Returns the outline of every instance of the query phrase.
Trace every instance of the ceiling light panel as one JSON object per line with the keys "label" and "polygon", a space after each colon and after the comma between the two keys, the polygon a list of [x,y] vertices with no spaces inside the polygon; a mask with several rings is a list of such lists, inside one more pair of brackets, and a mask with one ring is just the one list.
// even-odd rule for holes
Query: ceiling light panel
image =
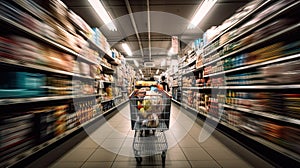
{"label": "ceiling light panel", "polygon": [[192,29],[196,27],[203,19],[215,4],[216,4],[217,0],[203,0],[203,1],[198,8],[188,27],[188,29]]}
{"label": "ceiling light panel", "polygon": [[98,0],[88,0],[88,1],[91,5],[97,14],[108,28],[109,28],[109,30],[113,31],[117,31],[117,29],[113,23],[111,18],[108,13],[105,9],[101,2]]}

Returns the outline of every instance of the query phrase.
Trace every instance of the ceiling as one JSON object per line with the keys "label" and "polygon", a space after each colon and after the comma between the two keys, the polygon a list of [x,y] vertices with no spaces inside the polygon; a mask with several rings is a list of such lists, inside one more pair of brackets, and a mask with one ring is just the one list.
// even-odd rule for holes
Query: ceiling
{"label": "ceiling", "polygon": [[[217,26],[234,14],[236,10],[245,5],[250,0],[219,0],[196,29],[187,29],[188,24],[202,0],[101,0],[104,6],[114,20],[113,21],[117,28],[117,32],[110,31],[98,17],[88,2],[88,0],[62,0],[69,8],[80,16],[92,27],[98,27],[105,36],[112,47],[123,53],[128,62],[133,64],[133,60],[136,60],[139,64],[138,68],[143,70],[145,76],[154,74],[157,68],[164,70],[167,66],[162,66],[163,61],[173,59],[167,55],[171,45],[171,36],[177,36],[180,41],[180,48],[182,48],[188,43],[196,39],[201,37],[203,33],[212,26]],[[127,56],[121,45],[122,42],[126,42],[132,50],[133,54],[131,57]],[[143,68],[143,64],[148,61],[153,61],[156,66],[150,70],[149,68]],[[149,15],[150,25],[148,25],[148,17]],[[149,7],[149,14],[147,11]]]}

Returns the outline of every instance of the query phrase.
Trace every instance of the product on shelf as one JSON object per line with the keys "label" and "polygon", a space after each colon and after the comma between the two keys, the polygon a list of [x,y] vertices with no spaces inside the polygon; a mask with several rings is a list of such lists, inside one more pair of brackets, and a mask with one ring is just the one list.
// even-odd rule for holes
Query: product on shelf
{"label": "product on shelf", "polygon": [[[4,30],[0,36],[0,58],[1,64],[5,65],[1,70],[1,77],[6,80],[0,80],[0,96],[4,111],[0,118],[0,167],[12,164],[35,152],[34,147],[41,149],[56,141],[55,137],[65,137],[66,131],[74,131],[83,124],[100,115],[111,110],[117,104],[124,102],[127,96],[123,94],[121,88],[115,88],[114,82],[118,82],[131,92],[135,74],[133,69],[126,65],[124,57],[116,49],[110,50],[110,46],[103,34],[100,31],[96,47],[88,38],[92,38],[93,30],[77,15],[69,9],[59,0],[49,0],[45,1],[0,1],[2,24],[1,28]],[[115,64],[124,66],[124,72],[114,79],[113,72],[105,74],[107,70],[116,69]],[[16,102],[16,109],[22,109],[22,112],[15,111],[14,106],[5,102]],[[105,87],[100,87],[99,78],[106,81]],[[27,104],[36,100],[43,103]],[[103,50],[107,54],[102,58]],[[5,107],[9,107],[11,111],[6,111]],[[43,95],[42,99],[35,98]]]}
{"label": "product on shelf", "polygon": [[287,115],[294,118],[300,119],[300,94],[284,94],[283,97],[284,97],[283,99],[285,110],[289,112],[288,113]]}
{"label": "product on shelf", "polygon": [[96,101],[95,99],[91,99],[91,100],[75,102],[70,106],[73,106],[76,112],[77,119],[80,124],[82,124],[88,121],[94,117],[95,116],[99,114],[96,114],[101,112],[97,111],[95,104],[96,106]]}
{"label": "product on shelf", "polygon": [[21,72],[1,72],[1,77],[7,80],[1,80],[0,85],[0,97],[3,98],[14,98],[23,97],[38,96],[42,96],[46,93],[43,87],[44,86],[46,85],[46,80],[45,75],[37,73]]}
{"label": "product on shelf", "polygon": [[226,116],[226,122],[230,125],[237,127],[241,124],[241,120],[242,114],[240,112],[232,110],[226,110],[223,115]]}
{"label": "product on shelf", "polygon": [[31,113],[5,113],[1,115],[0,120],[0,137],[1,135],[0,144],[0,161],[3,162],[8,159],[32,147],[35,143],[33,133],[34,135],[34,115]]}
{"label": "product on shelf", "polygon": [[252,135],[256,135],[257,136],[261,135],[263,131],[262,124],[262,120],[257,118],[255,118],[248,116],[242,115],[241,120],[241,122],[239,126],[237,127],[240,129]]}
{"label": "product on shelf", "polygon": [[[260,0],[255,0],[250,2],[243,7],[237,10],[235,14],[231,17],[223,22],[222,25],[218,26],[214,26],[209,29],[204,33],[203,38],[204,44],[208,44],[210,42],[221,32],[225,30],[232,25],[244,17],[258,6],[262,1]],[[207,49],[207,50],[211,50],[216,47],[219,46],[219,41],[217,40],[215,44],[210,45]],[[227,41],[222,39],[221,43],[222,42]]]}
{"label": "product on shelf", "polygon": [[272,65],[261,68],[261,72],[263,76],[264,75],[268,83],[273,84],[288,84],[299,83],[300,81],[299,72],[300,74],[300,65],[299,61],[290,61],[292,62],[287,62],[279,64]]}
{"label": "product on shelf", "polygon": [[44,0],[46,1],[42,1],[40,5],[52,14],[54,18],[56,18],[64,28],[70,32],[75,33],[75,29],[73,25],[69,22],[68,16],[68,9],[67,7],[62,1],[58,0]]}
{"label": "product on shelf", "polygon": [[93,30],[91,28],[82,18],[72,11],[69,10],[68,13],[68,19],[69,19],[82,29],[87,36],[87,37],[91,38],[93,33]]}

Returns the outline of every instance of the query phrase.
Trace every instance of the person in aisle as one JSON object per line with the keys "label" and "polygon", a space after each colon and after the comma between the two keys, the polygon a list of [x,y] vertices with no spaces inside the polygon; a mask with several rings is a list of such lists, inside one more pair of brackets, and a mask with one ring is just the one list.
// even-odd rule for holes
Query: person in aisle
{"label": "person in aisle", "polygon": [[166,77],[164,76],[162,76],[161,80],[162,80],[160,84],[164,87],[162,88],[167,92],[171,91],[170,90],[168,83],[166,81]]}

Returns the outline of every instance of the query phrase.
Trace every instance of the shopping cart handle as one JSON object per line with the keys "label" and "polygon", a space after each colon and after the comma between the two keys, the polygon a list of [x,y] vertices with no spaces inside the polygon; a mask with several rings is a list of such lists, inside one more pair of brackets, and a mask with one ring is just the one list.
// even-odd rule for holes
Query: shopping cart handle
{"label": "shopping cart handle", "polygon": [[169,98],[173,98],[171,97],[173,96],[164,90],[163,91]]}

